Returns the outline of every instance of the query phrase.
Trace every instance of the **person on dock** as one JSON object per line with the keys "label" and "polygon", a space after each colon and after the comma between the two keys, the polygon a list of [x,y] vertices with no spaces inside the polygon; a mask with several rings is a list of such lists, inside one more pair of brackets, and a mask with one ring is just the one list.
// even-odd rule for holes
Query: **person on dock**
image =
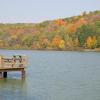
{"label": "person on dock", "polygon": [[19,67],[22,67],[23,65],[22,60],[23,62],[22,57],[23,56],[19,56],[19,64],[20,62]]}
{"label": "person on dock", "polygon": [[12,66],[13,68],[16,63],[16,56],[13,56],[12,61],[13,59],[13,63]]}

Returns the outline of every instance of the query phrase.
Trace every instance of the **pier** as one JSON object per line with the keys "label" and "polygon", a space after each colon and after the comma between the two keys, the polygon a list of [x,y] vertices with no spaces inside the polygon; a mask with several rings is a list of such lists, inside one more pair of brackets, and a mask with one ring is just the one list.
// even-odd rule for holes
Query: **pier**
{"label": "pier", "polygon": [[27,60],[26,56],[20,55],[12,55],[14,56],[9,58],[9,57],[0,56],[0,77],[3,78],[7,78],[7,73],[13,71],[13,72],[16,71],[20,71],[21,73],[21,77],[24,78],[25,78],[25,69],[27,64]]}

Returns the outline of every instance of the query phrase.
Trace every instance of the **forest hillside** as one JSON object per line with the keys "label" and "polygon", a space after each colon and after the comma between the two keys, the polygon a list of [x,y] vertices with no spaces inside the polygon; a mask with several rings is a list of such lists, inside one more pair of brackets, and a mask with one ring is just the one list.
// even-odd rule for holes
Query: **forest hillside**
{"label": "forest hillside", "polygon": [[67,18],[53,20],[49,21],[45,21],[41,23],[33,24],[35,23],[22,23],[8,24],[0,23],[0,49],[23,49],[44,50],[88,50],[86,49],[93,50],[100,50],[100,11],[96,11],[92,12],[84,12],[78,16],[75,16]]}

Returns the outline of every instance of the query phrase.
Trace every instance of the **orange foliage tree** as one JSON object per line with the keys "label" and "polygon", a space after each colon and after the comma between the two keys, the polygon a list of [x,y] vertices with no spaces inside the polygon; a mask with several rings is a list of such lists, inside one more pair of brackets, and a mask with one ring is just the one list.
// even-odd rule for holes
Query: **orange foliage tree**
{"label": "orange foliage tree", "polygon": [[55,48],[59,48],[60,43],[61,39],[62,38],[58,35],[57,35],[53,38],[52,42],[52,46],[57,47]]}
{"label": "orange foliage tree", "polygon": [[71,23],[67,25],[66,29],[67,33],[72,33],[76,32],[77,27],[76,24]]}
{"label": "orange foliage tree", "polygon": [[76,24],[78,27],[82,27],[80,26],[85,25],[87,24],[87,22],[84,18],[80,18]]}
{"label": "orange foliage tree", "polygon": [[67,22],[63,21],[65,20],[59,19],[55,21],[57,23],[55,24],[59,26],[66,25]]}

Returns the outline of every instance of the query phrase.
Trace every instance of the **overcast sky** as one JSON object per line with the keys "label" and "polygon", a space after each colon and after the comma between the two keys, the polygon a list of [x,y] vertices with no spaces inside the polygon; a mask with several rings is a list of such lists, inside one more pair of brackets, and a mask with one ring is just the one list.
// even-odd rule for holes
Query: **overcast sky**
{"label": "overcast sky", "polygon": [[71,16],[78,15],[82,12],[85,11],[91,11],[100,10],[100,0],[0,0],[0,23],[29,23],[27,22],[31,23],[35,23],[40,22],[46,20],[50,20],[59,18],[63,18]]}

